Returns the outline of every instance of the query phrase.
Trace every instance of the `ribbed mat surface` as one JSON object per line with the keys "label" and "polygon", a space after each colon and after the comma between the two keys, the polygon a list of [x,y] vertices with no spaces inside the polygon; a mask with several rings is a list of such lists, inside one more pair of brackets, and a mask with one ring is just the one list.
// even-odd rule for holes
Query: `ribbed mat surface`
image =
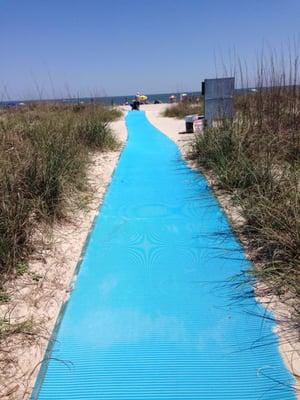
{"label": "ribbed mat surface", "polygon": [[274,400],[296,399],[290,386],[294,382],[286,368],[277,349],[277,337],[272,333],[273,323],[267,318],[261,318],[256,314],[265,315],[265,310],[251,298],[245,299],[251,287],[236,287],[236,275],[249,266],[218,204],[203,177],[189,169],[181,159],[176,145],[151,125],[143,112],[128,112],[127,121],[129,140],[120,160],[99,215],[89,239],[76,283],[56,334],[49,363],[45,360],[33,394],[33,399],[108,399],[133,399]]}

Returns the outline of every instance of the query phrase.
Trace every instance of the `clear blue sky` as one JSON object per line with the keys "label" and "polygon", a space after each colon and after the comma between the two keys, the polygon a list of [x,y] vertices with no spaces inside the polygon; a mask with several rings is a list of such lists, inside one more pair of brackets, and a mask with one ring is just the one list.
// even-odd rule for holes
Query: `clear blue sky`
{"label": "clear blue sky", "polygon": [[139,90],[148,93],[170,92],[180,90],[199,90],[202,78],[216,75],[215,59],[227,58],[234,48],[241,58],[246,59],[251,70],[256,55],[264,43],[276,48],[300,35],[300,0],[79,0],[0,0],[0,97],[21,98],[38,97],[38,91],[44,97],[63,97],[67,95],[120,95],[134,93]]}

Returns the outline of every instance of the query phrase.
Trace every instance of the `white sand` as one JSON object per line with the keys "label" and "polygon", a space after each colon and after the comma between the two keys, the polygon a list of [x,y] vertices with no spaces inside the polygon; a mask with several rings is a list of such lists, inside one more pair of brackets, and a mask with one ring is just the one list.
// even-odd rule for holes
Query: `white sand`
{"label": "white sand", "polygon": [[184,156],[189,149],[189,145],[195,134],[189,134],[185,133],[185,122],[183,119],[179,119],[163,117],[162,114],[167,105],[163,104],[156,105],[142,105],[140,110],[144,110],[149,120],[154,126],[160,130],[177,144],[181,150]]}

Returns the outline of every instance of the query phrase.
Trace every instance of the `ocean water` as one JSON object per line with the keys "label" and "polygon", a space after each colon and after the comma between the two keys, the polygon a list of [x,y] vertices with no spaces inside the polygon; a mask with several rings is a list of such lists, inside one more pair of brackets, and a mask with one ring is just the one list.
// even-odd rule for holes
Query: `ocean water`
{"label": "ocean water", "polygon": [[[129,103],[134,100],[135,94],[129,94],[131,95],[114,96],[96,97],[92,98],[88,97],[78,98],[55,99],[31,100],[26,100],[28,101],[18,100],[6,101],[0,102],[0,106],[4,107],[6,106],[13,107],[17,105],[21,102],[24,103],[28,102],[43,101],[63,102],[70,103],[77,103],[79,102],[88,103],[92,101],[99,104],[110,105],[121,105],[128,101]],[[153,104],[156,99],[162,103],[168,103],[170,95],[177,95],[179,100],[180,93],[171,92],[173,93],[169,93],[149,94],[145,93],[146,96],[148,96],[148,102]],[[198,97],[202,94],[199,92],[186,92],[189,96]]]}
{"label": "ocean water", "polygon": [[[46,102],[56,102],[73,103],[77,103],[81,102],[86,103],[94,102],[99,104],[108,105],[113,105],[115,106],[124,104],[127,100],[130,104],[134,100],[135,94],[131,94],[127,95],[115,96],[91,97],[72,98],[58,99],[53,99],[31,100],[18,100],[0,101],[0,107],[14,107],[21,103],[28,103],[45,101]],[[172,95],[176,95],[179,100],[180,92],[161,93],[153,94],[149,94],[145,92],[144,94],[148,97],[148,103],[153,103],[157,100],[163,103],[169,103],[169,97]],[[201,97],[201,91],[195,91],[191,92],[185,91],[186,94],[191,97]],[[244,92],[250,91],[253,89],[249,88],[247,89],[235,89],[235,94],[240,94]]]}
{"label": "ocean water", "polygon": [[[130,95],[126,96],[103,97],[97,98],[98,99],[96,100],[100,102],[104,102],[107,104],[124,104],[125,101],[131,102],[134,98],[135,95]],[[172,95],[176,95],[179,100],[180,93],[176,93],[172,92],[174,93],[169,93],[149,94],[145,93],[146,96],[149,96],[147,102],[152,103],[157,100],[161,102],[162,103],[168,103],[169,101],[169,97]],[[197,97],[201,96],[201,92],[183,92],[186,93],[190,96]]]}

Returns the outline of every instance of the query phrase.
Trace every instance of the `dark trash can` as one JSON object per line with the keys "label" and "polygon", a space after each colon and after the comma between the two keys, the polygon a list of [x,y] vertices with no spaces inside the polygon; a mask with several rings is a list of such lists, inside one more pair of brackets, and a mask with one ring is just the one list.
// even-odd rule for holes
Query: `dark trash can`
{"label": "dark trash can", "polygon": [[185,117],[186,133],[193,133],[194,131],[193,126],[193,122],[198,119],[199,116],[196,114],[192,115],[189,115]]}

